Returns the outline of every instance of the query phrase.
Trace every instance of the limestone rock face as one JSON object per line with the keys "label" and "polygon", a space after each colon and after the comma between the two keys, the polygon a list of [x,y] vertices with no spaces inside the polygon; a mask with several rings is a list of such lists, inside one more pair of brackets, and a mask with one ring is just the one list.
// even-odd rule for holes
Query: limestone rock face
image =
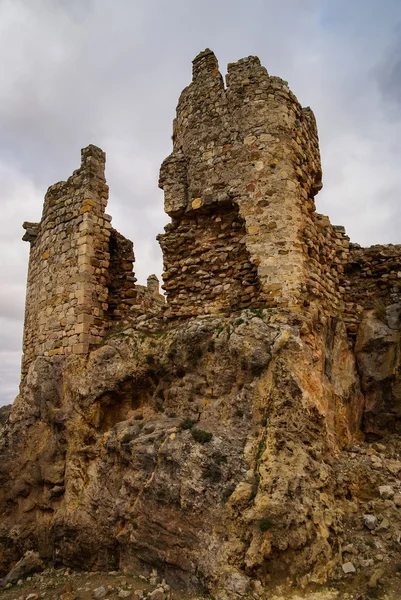
{"label": "limestone rock face", "polygon": [[11,409],[11,405],[0,406],[0,431],[4,426],[7,421]]}
{"label": "limestone rock face", "polygon": [[362,388],[366,398],[366,404],[364,416],[364,428],[367,433],[381,436],[389,432],[401,434],[401,384],[399,375],[401,367],[401,304],[394,304],[385,308],[367,311],[358,331],[356,350],[359,370],[361,374]]}
{"label": "limestone rock face", "polygon": [[[81,166],[66,180],[48,188],[40,223],[24,223],[30,248],[21,389],[11,411],[0,412],[0,577],[19,569],[28,555],[47,567],[150,573],[150,585],[157,586],[159,576],[167,578],[150,596],[162,600],[174,585],[213,593],[220,600],[242,597],[262,598],[288,592],[290,584],[305,586],[332,580],[356,581],[351,596],[370,586],[376,597],[391,572],[399,589],[399,545],[401,537],[401,432],[400,335],[401,246],[375,246],[366,249],[350,243],[344,229],[316,212],[314,199],[322,185],[316,122],[310,108],[302,108],[284,80],[270,75],[254,55],[229,65],[225,86],[214,55],[208,48],[193,60],[193,79],[180,96],[173,128],[173,151],[162,164],[159,183],[171,221],[158,238],[164,255],[163,296],[156,276],[150,276],[145,286],[135,284],[133,243],[111,227],[111,218],[105,211],[108,196],[104,152],[91,144],[82,151]],[[93,592],[100,599],[111,591],[99,580]]]}
{"label": "limestone rock face", "polygon": [[217,317],[200,319],[148,335],[130,330],[113,335],[86,360],[79,356],[39,358],[31,365],[24,388],[17,400],[1,440],[0,470],[1,558],[3,572],[28,548],[35,548],[43,560],[70,567],[111,569],[128,567],[146,571],[154,567],[187,586],[247,588],[251,579],[283,579],[289,574],[299,580],[323,580],[336,560],[337,550],[331,539],[332,528],[341,528],[341,513],[335,508],[331,461],[336,449],[357,436],[363,408],[353,356],[347,346],[344,327],[333,321],[323,325],[270,311],[244,311],[231,318]]}

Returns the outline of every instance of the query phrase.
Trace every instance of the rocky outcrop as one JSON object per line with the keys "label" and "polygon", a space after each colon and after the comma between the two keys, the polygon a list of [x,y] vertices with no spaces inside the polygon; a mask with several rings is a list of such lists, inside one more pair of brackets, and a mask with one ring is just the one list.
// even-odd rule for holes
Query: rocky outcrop
{"label": "rocky outcrop", "polygon": [[25,577],[33,573],[37,573],[44,570],[44,566],[42,561],[40,559],[38,554],[31,551],[27,551],[23,557],[6,576],[0,582],[0,587],[6,587],[7,585],[14,584],[21,580]]}
{"label": "rocky outcrop", "polygon": [[[284,81],[270,75],[255,56],[230,64],[225,87],[214,53],[207,49],[193,61],[193,80],[180,97],[174,124],[173,152],[162,164],[159,183],[171,221],[159,237],[164,259],[163,296],[156,275],[149,276],[147,286],[135,285],[133,243],[113,229],[106,211],[105,153],[92,145],[83,150],[81,166],[69,179],[48,188],[41,223],[25,223],[25,239],[31,243],[21,388],[0,437],[0,576],[19,571],[22,557],[35,557],[48,568],[122,571],[151,576],[149,583],[156,586],[155,570],[172,585],[218,594],[218,600],[242,597],[264,598],[269,591],[286,594],[290,586],[313,586],[331,579],[350,582],[352,593],[368,587],[376,595],[397,571],[396,558],[401,537],[400,384],[399,246],[363,248],[350,244],[344,229],[315,212],[314,198],[322,185],[316,124],[310,108],[302,108]],[[149,592],[152,600],[163,600],[167,587]],[[93,592],[100,599],[109,590],[99,581]],[[380,559],[384,568],[368,571]],[[68,589],[61,600],[73,600]]]}
{"label": "rocky outcrop", "polygon": [[355,349],[358,361],[358,366],[361,376],[362,387],[366,400],[366,405],[364,417],[364,430],[371,436],[377,436],[381,437],[389,433],[401,433],[401,384],[400,380],[401,364],[401,304],[394,304],[387,307],[380,305],[375,309],[366,312],[359,329]]}
{"label": "rocky outcrop", "polygon": [[0,407],[0,432],[2,428],[3,428],[7,421],[9,414],[11,410],[11,405],[5,405]]}
{"label": "rocky outcrop", "polygon": [[251,581],[281,581],[290,573],[293,579],[322,581],[338,559],[338,544],[331,534],[341,529],[342,516],[335,506],[331,459],[340,446],[358,436],[363,407],[353,356],[348,348],[344,327],[338,322],[316,323],[269,311],[244,311],[230,317],[205,318],[147,335],[129,329],[113,335],[85,361],[79,356],[38,358],[30,368],[23,393],[17,398],[1,447],[1,531],[3,568],[29,547],[36,548],[43,560],[66,566],[107,569],[128,567],[146,571],[155,566],[174,580],[192,587],[248,589]]}

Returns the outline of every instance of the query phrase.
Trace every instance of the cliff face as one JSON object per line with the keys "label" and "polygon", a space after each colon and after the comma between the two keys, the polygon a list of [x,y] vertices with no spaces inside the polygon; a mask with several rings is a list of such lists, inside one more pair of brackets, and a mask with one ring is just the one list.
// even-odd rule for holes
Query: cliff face
{"label": "cliff face", "polygon": [[[92,145],[82,151],[82,165],[67,181],[49,187],[40,223],[25,223],[25,238],[31,245],[24,341],[23,380],[0,440],[0,576],[30,550],[40,553],[36,563],[87,569],[118,569],[147,573],[156,567],[171,583],[220,593],[218,597],[261,596],[268,590],[354,576],[355,590],[395,573],[401,527],[400,434],[400,246],[362,248],[350,244],[344,230],[315,212],[314,197],[322,185],[316,124],[310,109],[303,109],[283,81],[268,75],[255,56],[230,65],[225,88],[213,53],[206,51],[194,59],[193,80],[180,97],[174,129],[174,150],[161,167],[160,182],[165,194],[165,207],[172,220],[159,239],[163,250],[165,302],[155,276],[149,276],[147,287],[135,285],[133,244],[113,229],[105,209],[108,189],[104,177],[104,153]],[[385,553],[387,567],[371,581],[370,567]]]}
{"label": "cliff face", "polygon": [[325,327],[271,311],[245,311],[230,318],[208,317],[145,336],[129,329],[111,337],[85,361],[79,357],[37,358],[29,373],[25,393],[16,399],[6,436],[2,438],[1,466],[3,566],[33,546],[45,560],[77,567],[109,569],[128,567],[143,570],[155,566],[186,585],[249,585],[247,577],[282,579],[290,573],[294,578],[323,580],[338,551],[338,541],[332,536],[342,528],[341,512],[335,507],[332,459],[339,447],[358,435],[363,406],[353,356],[347,345],[344,326],[333,321]]}

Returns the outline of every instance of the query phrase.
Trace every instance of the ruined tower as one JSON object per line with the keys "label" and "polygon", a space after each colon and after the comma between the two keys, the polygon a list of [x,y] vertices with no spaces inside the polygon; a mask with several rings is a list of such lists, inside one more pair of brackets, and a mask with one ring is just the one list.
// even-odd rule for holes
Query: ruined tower
{"label": "ruined tower", "polygon": [[78,354],[84,356],[101,342],[108,327],[117,324],[150,329],[177,320],[212,314],[227,314],[247,308],[279,308],[293,312],[312,310],[324,316],[342,316],[354,335],[364,308],[371,308],[377,297],[387,304],[400,298],[400,252],[398,247],[376,247],[366,250],[350,244],[344,228],[332,226],[328,218],[316,213],[314,197],[323,186],[316,124],[312,111],[301,106],[285,81],[269,75],[257,57],[251,56],[229,65],[225,85],[214,53],[207,49],[194,59],[192,81],[180,96],[173,128],[173,152],[161,165],[159,185],[164,191],[164,207],[172,221],[158,237],[164,257],[163,285],[167,302],[159,292],[159,282],[155,276],[149,277],[147,286],[135,285],[133,243],[111,227],[111,217],[105,213],[109,189],[105,180],[105,153],[93,145],[82,150],[82,165],[68,180],[52,185],[46,193],[41,223],[25,223],[25,238],[31,245],[25,319],[23,373],[37,356]]}
{"label": "ruined tower", "polygon": [[285,81],[269,75],[257,57],[251,56],[229,65],[225,88],[215,55],[208,48],[193,60],[193,80],[180,96],[173,132],[174,149],[162,165],[159,184],[164,189],[165,209],[173,221],[159,238],[164,255],[165,271],[163,279],[171,315],[184,316],[228,311],[249,306],[281,306],[296,311],[315,298],[335,311],[340,303],[339,281],[348,243],[343,232],[332,227],[327,219],[315,214],[314,196],[322,188],[320,158],[316,125],[312,110],[301,107]]}
{"label": "ruined tower", "polygon": [[[51,186],[46,193],[41,223],[23,223],[26,230],[23,240],[31,242],[26,302],[22,370],[24,374],[32,360],[38,356],[66,355],[72,353],[83,355],[100,342],[122,296],[134,287],[132,244],[112,229],[110,216],[104,213],[108,197],[108,188],[105,178],[105,154],[98,148],[92,145],[82,150],[81,167],[67,180]],[[110,303],[114,312],[108,312]],[[110,262],[113,268],[110,273]]]}

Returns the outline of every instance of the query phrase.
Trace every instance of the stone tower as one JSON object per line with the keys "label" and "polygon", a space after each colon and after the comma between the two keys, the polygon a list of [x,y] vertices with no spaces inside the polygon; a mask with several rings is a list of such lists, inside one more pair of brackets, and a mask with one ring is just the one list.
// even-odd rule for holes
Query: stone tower
{"label": "stone tower", "polygon": [[113,319],[113,314],[108,311],[110,303],[115,313],[122,295],[134,286],[132,244],[111,228],[111,217],[105,214],[108,196],[108,187],[105,180],[105,153],[97,147],[91,145],[82,150],[81,167],[67,180],[51,186],[46,193],[41,223],[23,223],[26,231],[23,239],[31,244],[28,274],[24,330],[22,372],[24,374],[32,360],[38,356],[66,355],[71,353],[86,354],[101,341],[109,320]]}
{"label": "stone tower", "polygon": [[174,150],[161,166],[159,186],[164,190],[165,210],[173,221],[159,238],[164,256],[165,272],[163,276],[170,314],[180,316],[228,311],[249,306],[281,306],[296,311],[315,298],[335,309],[340,302],[338,265],[345,260],[344,246],[348,245],[343,233],[334,229],[328,221],[315,214],[314,196],[322,187],[320,158],[316,125],[312,110],[301,107],[284,80],[269,75],[257,57],[252,56],[228,65],[225,88],[215,55],[208,48],[194,59],[192,83],[181,93],[173,130]]}

